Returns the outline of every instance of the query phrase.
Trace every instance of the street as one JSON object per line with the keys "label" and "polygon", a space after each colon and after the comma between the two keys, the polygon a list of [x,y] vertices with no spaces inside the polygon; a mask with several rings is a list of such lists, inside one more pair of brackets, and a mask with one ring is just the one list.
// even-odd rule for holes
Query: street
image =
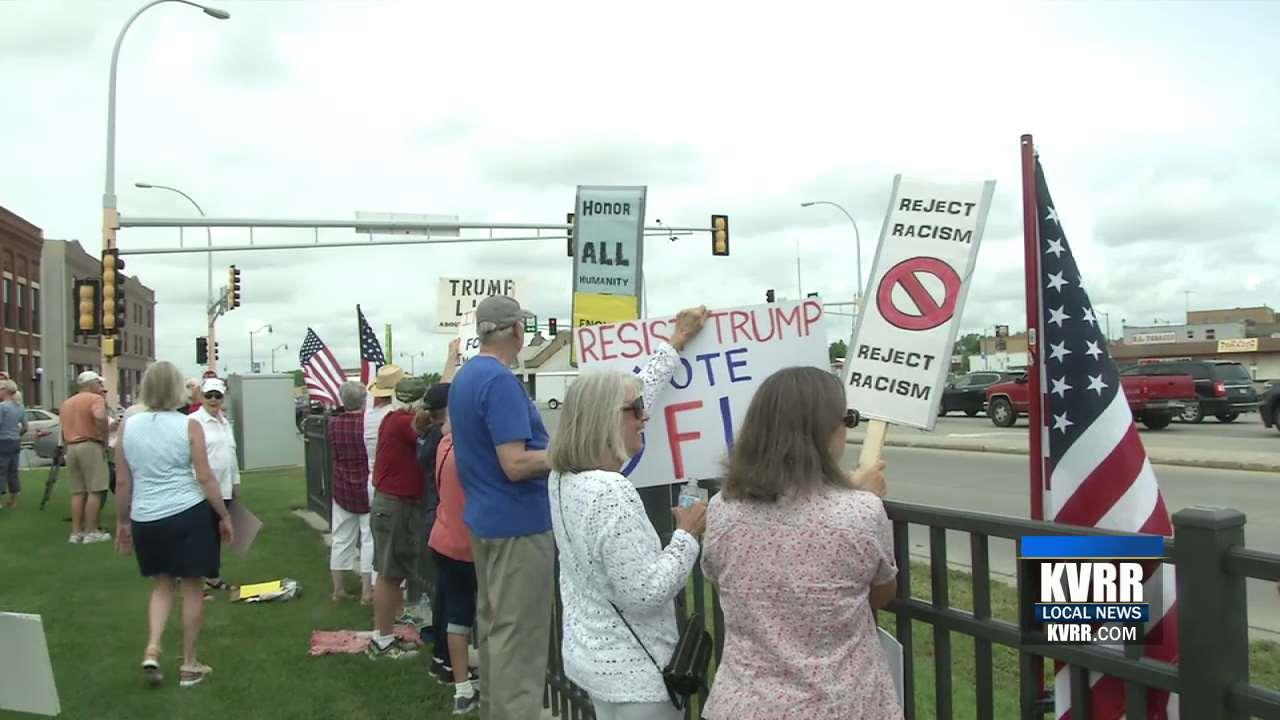
{"label": "street", "polygon": [[[1024,518],[1029,517],[1027,463],[1025,455],[897,447],[886,447],[885,455],[891,500]],[[1188,506],[1205,505],[1235,508],[1247,513],[1246,537],[1249,548],[1280,553],[1280,478],[1273,473],[1189,467],[1159,466],[1154,468],[1170,514]],[[1218,449],[1235,444],[1252,452],[1280,453],[1280,436],[1244,417],[1231,425],[1211,421],[1198,425],[1175,424],[1165,431],[1142,431],[1142,440],[1148,447],[1181,445],[1195,449]],[[1253,636],[1280,639],[1280,596],[1272,583],[1249,581],[1249,620]],[[1025,420],[1021,428],[994,428],[986,418],[941,418],[935,436],[965,436],[997,432],[1001,439],[1026,442]],[[991,539],[989,545],[993,578],[1012,581],[1015,568],[1013,541]],[[968,535],[957,531],[947,533],[948,557],[951,566],[968,569],[970,552]],[[927,527],[911,526],[910,533],[912,555],[926,562],[929,556]],[[541,408],[542,418],[554,436],[560,412]],[[842,460],[845,467],[855,466],[860,446],[850,444]],[[892,428],[891,433],[926,435],[919,431]],[[861,427],[850,436],[861,435]]]}

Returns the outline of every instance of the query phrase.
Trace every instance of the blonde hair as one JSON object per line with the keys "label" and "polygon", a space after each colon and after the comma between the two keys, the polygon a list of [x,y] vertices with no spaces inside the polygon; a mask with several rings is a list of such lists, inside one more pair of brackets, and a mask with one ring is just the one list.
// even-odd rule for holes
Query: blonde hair
{"label": "blonde hair", "polygon": [[169,411],[174,410],[186,404],[189,393],[185,385],[183,375],[173,363],[166,361],[156,361],[144,372],[138,392],[138,403],[153,411]]}
{"label": "blonde hair", "polygon": [[549,448],[548,457],[552,470],[561,473],[574,473],[600,469],[613,469],[613,464],[622,465],[631,457],[626,448],[621,414],[629,388],[638,396],[642,391],[642,384],[636,376],[618,371],[593,371],[581,375],[568,389],[557,432]]}

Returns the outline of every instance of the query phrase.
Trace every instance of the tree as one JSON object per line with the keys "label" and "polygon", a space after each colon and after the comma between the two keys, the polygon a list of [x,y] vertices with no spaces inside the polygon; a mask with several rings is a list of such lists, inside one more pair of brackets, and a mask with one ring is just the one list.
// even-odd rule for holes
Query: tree
{"label": "tree", "polygon": [[829,345],[829,361],[833,363],[838,359],[845,359],[847,356],[847,344],[842,339]]}
{"label": "tree", "polygon": [[421,377],[426,387],[428,388],[437,384],[441,381],[441,374],[437,372],[423,373]]}

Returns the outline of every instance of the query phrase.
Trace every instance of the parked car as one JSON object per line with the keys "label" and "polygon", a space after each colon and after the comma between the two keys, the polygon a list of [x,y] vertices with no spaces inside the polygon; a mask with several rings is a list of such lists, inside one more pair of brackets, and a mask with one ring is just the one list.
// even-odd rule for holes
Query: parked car
{"label": "parked car", "polygon": [[1259,407],[1259,412],[1265,427],[1273,427],[1280,432],[1280,384],[1273,384],[1262,398]]}
{"label": "parked car", "polygon": [[[1134,418],[1153,430],[1165,429],[1171,422],[1174,416],[1182,412],[1186,404],[1195,402],[1195,389],[1190,375],[1174,375],[1148,376],[1135,374],[1121,377],[1121,385]],[[1009,427],[1015,424],[1019,415],[1025,415],[1029,407],[1027,387],[1027,376],[1024,374],[1009,382],[998,383],[987,388],[988,416],[997,427]]]}
{"label": "parked car", "polygon": [[1013,374],[994,371],[976,371],[955,378],[945,386],[938,412],[941,417],[952,411],[961,411],[971,418],[985,412],[987,406],[986,389],[992,385],[1013,379]]}
{"label": "parked car", "polygon": [[1259,407],[1259,398],[1248,370],[1238,362],[1230,361],[1184,361],[1161,362],[1129,366],[1121,371],[1122,376],[1143,375],[1191,375],[1194,381],[1196,395],[1195,402],[1188,405],[1179,416],[1182,421],[1192,423],[1201,423],[1206,416],[1215,416],[1219,422],[1228,423],[1235,421],[1241,414],[1250,413]]}
{"label": "parked car", "polygon": [[60,428],[59,416],[55,413],[42,408],[26,408],[25,413],[25,419],[27,423],[27,431],[21,438],[21,445],[27,447],[32,445],[41,432],[49,433]]}

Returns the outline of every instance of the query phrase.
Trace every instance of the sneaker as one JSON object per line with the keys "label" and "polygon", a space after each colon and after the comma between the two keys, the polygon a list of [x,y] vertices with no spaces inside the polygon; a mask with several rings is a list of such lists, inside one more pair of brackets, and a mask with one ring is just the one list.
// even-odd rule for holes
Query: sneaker
{"label": "sneaker", "polygon": [[96,531],[84,534],[81,542],[84,544],[91,544],[109,541],[111,537],[110,533],[101,531]]}
{"label": "sneaker", "polygon": [[[450,665],[437,659],[433,658],[430,672],[439,684],[450,687],[454,686],[456,682],[453,676],[453,671]],[[469,669],[468,680],[474,683],[478,683],[480,678],[475,669]]]}
{"label": "sneaker", "polygon": [[404,659],[418,656],[418,649],[413,645],[397,638],[384,648],[371,638],[366,649],[367,656],[371,659]]}
{"label": "sneaker", "polygon": [[82,544],[84,541],[84,534],[80,533],[73,533],[69,535],[68,542],[70,544]]}
{"label": "sneaker", "polygon": [[151,687],[159,687],[163,681],[163,675],[160,669],[158,659],[152,657],[145,659],[142,663],[142,668],[144,680],[147,685]]}
{"label": "sneaker", "polygon": [[473,690],[472,694],[468,696],[454,696],[452,715],[465,715],[477,710],[480,703],[480,699],[478,691]]}

